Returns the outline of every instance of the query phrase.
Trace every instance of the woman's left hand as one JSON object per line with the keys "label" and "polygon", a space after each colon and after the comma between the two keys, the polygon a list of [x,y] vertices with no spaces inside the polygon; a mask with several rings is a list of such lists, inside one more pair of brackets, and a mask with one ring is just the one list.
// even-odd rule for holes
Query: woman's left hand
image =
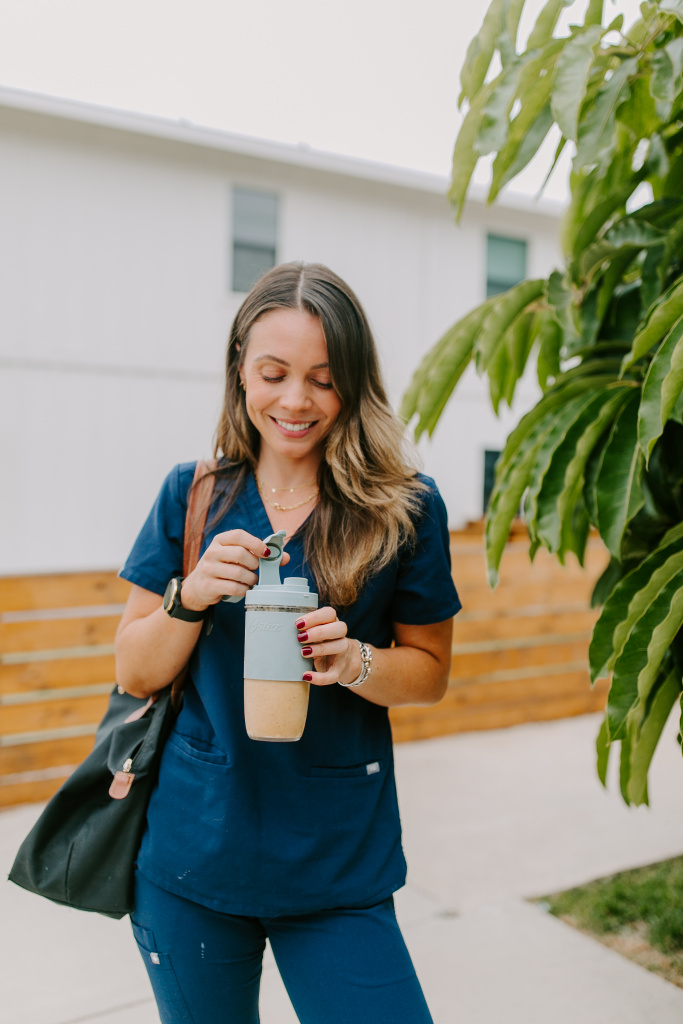
{"label": "woman's left hand", "polygon": [[303,679],[315,685],[327,685],[337,683],[340,679],[344,682],[350,682],[357,678],[361,671],[362,663],[358,644],[347,638],[347,625],[338,619],[336,611],[330,607],[323,607],[314,611],[308,612],[297,621],[297,638],[301,645],[303,657],[314,659],[315,672],[306,670],[303,675]]}

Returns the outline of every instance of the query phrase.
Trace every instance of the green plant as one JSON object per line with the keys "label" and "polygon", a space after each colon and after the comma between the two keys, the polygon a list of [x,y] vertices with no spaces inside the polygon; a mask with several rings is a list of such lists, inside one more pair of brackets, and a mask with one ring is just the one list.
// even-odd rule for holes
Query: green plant
{"label": "green plant", "polygon": [[[510,434],[498,464],[485,527],[489,580],[494,586],[511,523],[522,501],[533,555],[541,544],[562,561],[572,551],[582,563],[591,524],[598,530],[611,555],[610,564],[594,589],[593,604],[604,606],[589,648],[592,679],[612,675],[605,721],[598,737],[598,772],[604,784],[611,744],[621,743],[621,791],[627,803],[648,802],[647,774],[662,728],[680,693],[683,670],[683,47],[683,0],[649,0],[641,5],[641,19],[624,33],[622,14],[603,26],[603,0],[589,0],[583,23],[570,25],[566,35],[556,36],[559,14],[572,0],[547,0],[522,51],[516,42],[524,0],[492,0],[480,31],[470,45],[462,74],[460,103],[469,105],[455,145],[450,198],[459,218],[478,158],[494,152],[489,201],[530,162],[554,124],[560,132],[553,166],[566,145],[573,147],[569,206],[561,229],[565,265],[546,280],[528,280],[480,305],[452,327],[422,361],[403,400],[402,413],[407,422],[417,415],[416,435],[431,432],[468,363],[488,377],[493,408],[512,403],[518,381],[533,353],[543,397]],[[497,75],[490,70],[496,53],[501,65]]]}

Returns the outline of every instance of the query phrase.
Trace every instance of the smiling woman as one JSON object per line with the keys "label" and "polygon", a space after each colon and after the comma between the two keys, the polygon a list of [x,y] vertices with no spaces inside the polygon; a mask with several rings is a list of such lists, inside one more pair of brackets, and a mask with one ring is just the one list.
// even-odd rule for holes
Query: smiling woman
{"label": "smiling woman", "polygon": [[[117,635],[117,680],[138,697],[159,691],[191,659],[185,702],[165,750],[137,863],[134,929],[164,1021],[256,1023],[261,959],[267,936],[301,1022],[427,1024],[431,1018],[395,919],[392,894],[405,880],[387,708],[398,704],[433,704],[444,694],[450,667],[452,617],[460,606],[451,578],[446,513],[434,482],[416,472],[404,453],[403,428],[388,404],[367,319],[356,297],[341,279],[321,265],[286,264],[263,275],[237,313],[228,344],[224,407],[217,433],[214,499],[199,564],[182,580],[183,521],[196,465],[180,465],[169,475],[120,575],[135,584]],[[301,614],[293,624],[302,657],[299,685],[311,683],[308,719],[297,743],[254,742],[245,732],[243,663],[245,612],[238,600],[256,583],[264,536],[285,532],[288,572],[328,602]],[[161,604],[169,578],[174,581],[174,601]],[[213,630],[202,630],[202,619],[211,610]]]}

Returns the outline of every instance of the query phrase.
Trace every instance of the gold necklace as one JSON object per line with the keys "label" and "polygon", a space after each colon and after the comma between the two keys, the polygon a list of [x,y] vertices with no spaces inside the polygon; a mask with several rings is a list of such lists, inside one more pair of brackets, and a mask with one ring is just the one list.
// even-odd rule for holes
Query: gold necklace
{"label": "gold necklace", "polygon": [[316,481],[310,481],[294,487],[274,487],[259,479],[258,482],[260,491],[266,488],[272,493],[275,493],[279,491],[285,491],[292,493],[297,490],[306,487],[314,486]]}
{"label": "gold necklace", "polygon": [[263,491],[259,484],[259,492],[264,499],[274,508],[279,511],[290,511],[301,507],[317,497],[318,492],[318,488],[310,495],[302,501],[290,506],[285,506],[269,498]]}

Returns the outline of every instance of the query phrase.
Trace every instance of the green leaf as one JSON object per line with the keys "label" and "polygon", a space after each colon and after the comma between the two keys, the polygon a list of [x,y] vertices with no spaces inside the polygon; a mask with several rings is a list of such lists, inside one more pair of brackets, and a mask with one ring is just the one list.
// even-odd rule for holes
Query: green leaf
{"label": "green leaf", "polygon": [[631,350],[624,359],[622,366],[622,372],[643,356],[668,333],[674,324],[683,314],[683,277],[679,277],[649,310],[645,322],[635,335]]}
{"label": "green leaf", "polygon": [[[647,606],[649,599],[647,587],[655,579],[655,588],[657,574],[672,556],[683,550],[683,524],[669,531],[658,545],[642,563],[626,575],[615,587],[610,595],[594,628],[589,650],[590,673],[592,682],[606,675],[612,668],[616,657],[620,652],[633,623]],[[665,576],[669,570],[664,569]]]}
{"label": "green leaf", "polygon": [[650,599],[647,608],[635,623],[614,665],[612,684],[608,696],[607,714],[610,739],[616,739],[623,735],[625,719],[632,706],[649,691],[656,677],[663,658],[683,623],[683,552],[669,559],[672,573],[670,579],[660,579],[660,586],[655,589],[652,584],[647,588]]}
{"label": "green leaf", "polygon": [[593,407],[596,402],[596,395],[591,392],[585,392],[570,399],[555,413],[549,417],[549,422],[538,448],[533,474],[525,500],[525,517],[532,541],[537,535],[537,527],[538,499],[547,473],[556,450],[566,437],[568,432],[581,417],[588,406]]}
{"label": "green leaf", "polygon": [[661,0],[659,6],[662,11],[673,15],[683,24],[683,0]]}
{"label": "green leaf", "polygon": [[598,579],[593,589],[591,597],[591,608],[599,607],[605,604],[616,586],[626,573],[622,564],[618,559],[612,558],[606,568]]}
{"label": "green leaf", "polygon": [[571,427],[555,451],[538,496],[538,509],[535,532],[539,540],[552,552],[560,550],[563,522],[571,506],[573,493],[582,477],[590,453],[619,406],[626,400],[628,394],[622,389],[606,388],[594,397]]}
{"label": "green leaf", "polygon": [[483,324],[478,336],[475,348],[475,357],[478,370],[482,372],[488,369],[492,359],[506,332],[524,309],[544,295],[546,286],[545,279],[523,281],[498,297],[489,315]]}
{"label": "green leaf", "polygon": [[594,48],[599,43],[603,31],[600,23],[596,23],[586,30],[569,39],[558,59],[551,99],[551,107],[553,115],[564,137],[576,143],[578,136],[578,114],[585,97],[589,73],[594,59]]}
{"label": "green leaf", "polygon": [[497,46],[501,27],[509,0],[491,0],[479,32],[470,42],[461,74],[461,93],[460,102],[465,98],[473,99],[479,91],[483,85]]}
{"label": "green leaf", "polygon": [[550,42],[539,55],[527,63],[520,78],[518,93],[521,108],[510,124],[506,141],[494,160],[488,201],[493,202],[502,187],[516,175],[534,156],[551,127],[553,118],[549,103],[555,65],[566,40],[561,39]]}
{"label": "green leaf", "polygon": [[527,50],[532,50],[544,46],[552,36],[563,7],[569,6],[574,0],[547,0],[536,21],[527,41]]}
{"label": "green leaf", "polygon": [[431,434],[455,386],[471,360],[475,340],[483,322],[491,307],[490,302],[486,302],[459,321],[447,332],[427,355],[418,369],[401,405],[401,415],[407,421],[417,412],[420,418],[414,433],[417,439],[426,430]]}
{"label": "green leaf", "polygon": [[520,503],[536,458],[536,451],[542,435],[543,424],[536,422],[519,446],[514,456],[506,461],[504,474],[498,470],[503,458],[498,460],[496,467],[496,479],[487,511],[485,533],[489,585],[494,586],[498,583],[498,568],[509,534],[511,524],[518,511]]}
{"label": "green leaf", "polygon": [[537,372],[538,382],[542,390],[546,391],[549,386],[553,384],[560,372],[560,352],[562,340],[562,332],[558,323],[550,311],[543,311],[543,318],[538,330],[537,336],[539,344],[539,349],[537,363]]}
{"label": "green leaf", "polygon": [[493,82],[482,88],[471,102],[469,109],[460,128],[455,144],[452,161],[452,178],[449,193],[449,199],[456,212],[456,219],[460,221],[467,192],[471,178],[479,158],[475,145],[483,110],[493,87]]}
{"label": "green leaf", "polygon": [[532,329],[536,314],[535,312],[527,310],[516,319],[505,337],[505,346],[509,362],[509,366],[503,391],[503,396],[508,406],[512,406],[517,383],[523,374],[535,339]]}
{"label": "green leaf", "polygon": [[521,74],[524,67],[524,61],[519,59],[509,64],[491,84],[491,89],[482,112],[475,144],[476,151],[481,156],[500,149],[504,144],[508,133],[509,125],[508,119],[516,95]]}
{"label": "green leaf", "polygon": [[599,26],[602,24],[603,14],[604,0],[589,0],[588,6],[584,21],[584,27],[593,26]]}
{"label": "green leaf", "polygon": [[638,421],[638,442],[648,463],[655,441],[659,438],[683,388],[683,313],[662,342],[651,363],[644,381]]}
{"label": "green leaf", "polygon": [[618,413],[611,429],[607,445],[604,449],[601,468],[596,485],[597,525],[602,538],[614,558],[620,558],[622,538],[627,525],[643,506],[645,501],[641,485],[641,479],[644,461],[642,453],[637,444],[638,394],[634,394]]}
{"label": "green leaf", "polygon": [[579,126],[577,152],[574,161],[573,169],[576,173],[583,168],[598,163],[604,163],[615,147],[616,110],[627,97],[629,92],[629,77],[637,72],[638,62],[636,58],[626,58],[614,71],[611,77],[600,89],[592,106],[582,118]]}
{"label": "green leaf", "polygon": [[607,772],[609,759],[610,747],[606,719],[603,719],[596,741],[597,767],[597,772],[602,785],[606,787],[607,781]]}
{"label": "green leaf", "polygon": [[647,781],[648,770],[655,750],[670,713],[681,691],[680,674],[674,670],[669,673],[657,689],[646,716],[640,725],[639,731],[633,742],[630,760],[630,774],[627,791],[630,804],[649,804]]}
{"label": "green leaf", "polygon": [[661,244],[663,232],[653,226],[631,217],[625,217],[607,230],[602,239],[589,246],[580,257],[579,264],[581,276],[590,282],[597,269],[603,264],[623,254],[628,250],[635,251]]}

